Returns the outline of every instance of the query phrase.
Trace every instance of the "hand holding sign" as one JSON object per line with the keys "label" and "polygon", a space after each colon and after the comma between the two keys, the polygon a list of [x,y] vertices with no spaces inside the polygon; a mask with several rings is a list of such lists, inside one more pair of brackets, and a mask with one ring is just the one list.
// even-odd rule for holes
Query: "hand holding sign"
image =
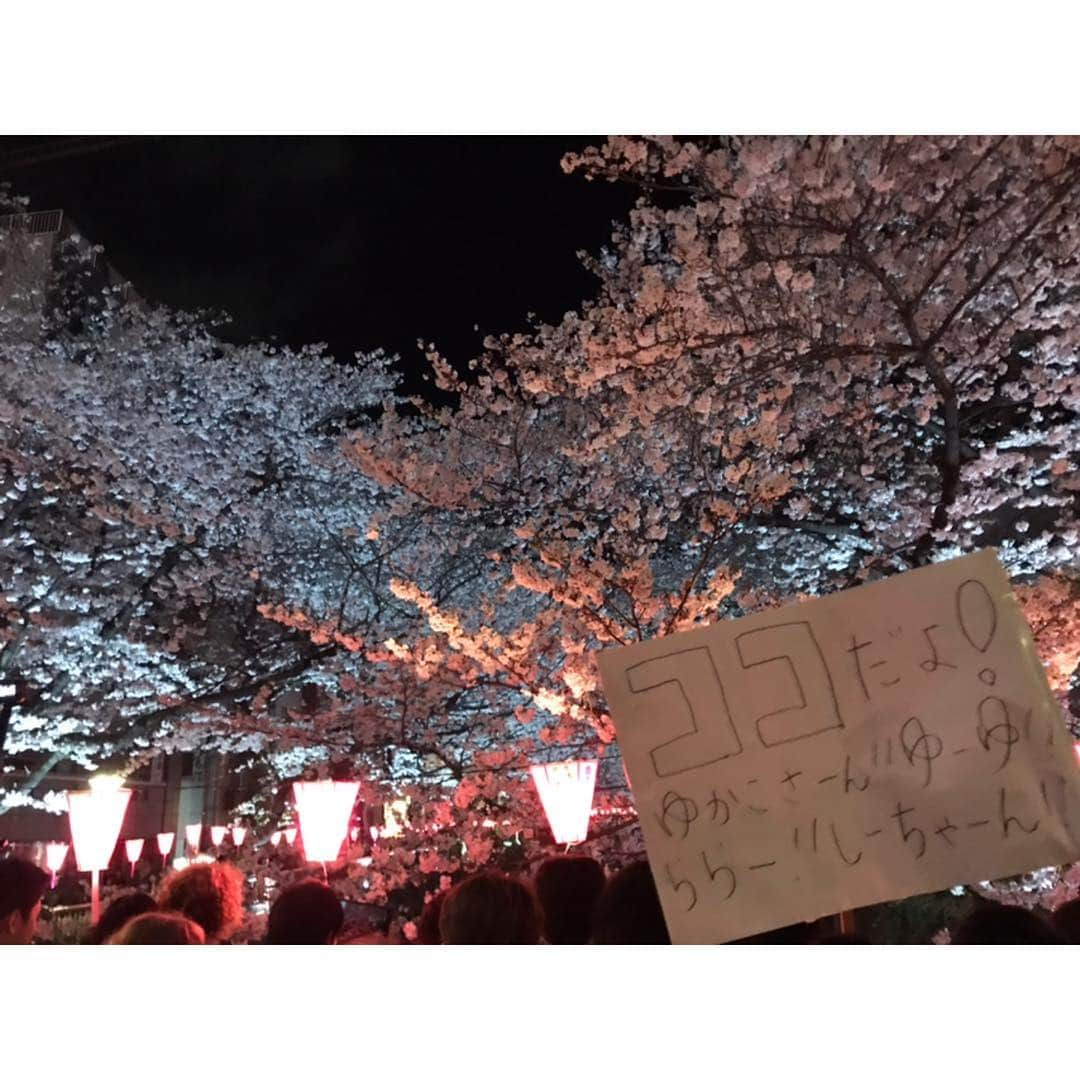
{"label": "hand holding sign", "polygon": [[1007,578],[992,552],[981,553],[803,604],[600,654],[598,660],[673,942],[724,942],[840,910],[1073,860],[1080,854],[1080,770]]}

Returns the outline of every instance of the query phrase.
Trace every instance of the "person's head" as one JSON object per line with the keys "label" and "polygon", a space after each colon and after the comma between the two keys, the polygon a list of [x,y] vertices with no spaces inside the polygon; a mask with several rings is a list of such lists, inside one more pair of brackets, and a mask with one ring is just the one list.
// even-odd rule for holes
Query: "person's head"
{"label": "person's head", "polygon": [[202,945],[206,943],[205,933],[200,925],[189,918],[176,912],[152,911],[132,918],[115,934],[106,940],[105,944],[126,945]]}
{"label": "person's head", "polygon": [[649,944],[670,944],[670,939],[656,887],[648,861],[641,860],[624,868],[608,879],[600,895],[593,914],[592,939],[594,944],[612,945]]}
{"label": "person's head", "polygon": [[10,857],[0,861],[0,945],[30,944],[35,934],[44,896],[49,882],[49,876],[33,863],[17,857]]}
{"label": "person's head", "polygon": [[443,941],[439,927],[439,922],[447,891],[439,891],[425,906],[417,923],[417,944],[428,945],[441,945]]}
{"label": "person's head", "polygon": [[951,935],[951,943],[955,945],[1041,945],[1064,944],[1064,940],[1047,920],[1032,912],[1019,907],[991,904],[980,908],[970,914]]}
{"label": "person's head", "polygon": [[289,886],[279,894],[272,906],[268,918],[266,943],[278,945],[309,945],[334,944],[340,933],[345,919],[341,903],[331,888],[319,881],[309,880]]}
{"label": "person's head", "polygon": [[1080,899],[1075,899],[1060,906],[1053,912],[1052,921],[1055,929],[1068,944],[1080,944]]}
{"label": "person's head", "polygon": [[130,892],[117,897],[108,905],[98,922],[87,933],[84,943],[98,945],[103,944],[121,930],[128,922],[136,917],[157,909],[157,905],[150,895],[140,892]]}
{"label": "person's head", "polygon": [[243,879],[239,870],[227,863],[215,862],[191,865],[169,876],[165,881],[157,897],[159,909],[178,912],[193,920],[201,926],[206,935],[207,942],[214,943],[228,940],[238,928],[243,918]]}
{"label": "person's head", "polygon": [[543,937],[549,943],[555,945],[585,944],[590,940],[593,910],[605,883],[604,871],[599,862],[591,857],[563,855],[544,860],[536,872],[534,884],[543,915]]}
{"label": "person's head", "polygon": [[526,884],[501,873],[482,872],[465,879],[449,891],[443,904],[439,922],[443,943],[449,945],[530,945],[539,943],[541,919],[539,907],[532,891]]}

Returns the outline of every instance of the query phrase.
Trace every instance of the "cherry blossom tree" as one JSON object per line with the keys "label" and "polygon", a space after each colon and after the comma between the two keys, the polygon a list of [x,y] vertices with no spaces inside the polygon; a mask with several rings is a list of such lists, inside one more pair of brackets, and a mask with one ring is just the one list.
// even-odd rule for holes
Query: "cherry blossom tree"
{"label": "cherry blossom tree", "polygon": [[79,285],[88,255],[73,246],[57,254],[55,274],[15,283],[24,298],[40,291],[39,322],[28,330],[26,319],[4,321],[0,370],[0,670],[29,684],[30,700],[14,713],[5,745],[10,759],[28,755],[25,769],[8,764],[6,806],[25,799],[49,768],[63,758],[86,766],[129,762],[170,745],[207,745],[215,734],[231,749],[245,745],[226,738],[232,713],[321,669],[343,645],[313,640],[263,617],[263,604],[300,602],[361,621],[378,611],[376,566],[364,553],[363,527],[377,497],[374,485],[345,465],[336,449],[343,421],[376,407],[394,383],[387,357],[369,357],[363,371],[337,364],[320,350],[224,345],[207,320],[125,302],[115,290],[89,295]]}
{"label": "cherry blossom tree", "polygon": [[[81,713],[71,705],[19,718],[16,736],[37,743],[54,723],[63,735],[126,751],[145,728],[210,744],[257,747],[279,785],[248,814],[272,824],[292,777],[360,768],[374,797],[412,794],[419,826],[347,868],[370,896],[432,882],[502,853],[527,861],[538,849],[512,852],[542,820],[525,769],[533,760],[600,756],[598,844],[635,844],[621,763],[591,653],[847,586],[993,545],[1013,578],[1062,704],[1077,694],[1077,459],[1080,436],[1079,322],[1080,141],[1063,138],[616,138],[563,163],[593,181],[634,184],[641,197],[606,249],[584,257],[597,276],[596,295],[559,321],[488,339],[465,373],[427,347],[434,384],[453,404],[401,397],[384,356],[336,367],[318,351],[223,346],[201,321],[110,307],[89,311],[98,345],[76,330],[20,345],[37,380],[33,397],[3,368],[15,401],[5,506],[28,489],[41,523],[11,543],[45,544],[46,522],[59,520],[64,538],[5,584],[10,642],[22,649],[80,613],[94,629],[124,627],[102,671],[143,672],[146,701]],[[105,567],[123,580],[95,590],[89,611],[53,602]],[[95,555],[96,535],[139,552],[132,561]],[[196,618],[149,618],[192,595]],[[104,371],[121,394],[94,394],[94,379]],[[52,364],[70,387],[50,403]],[[66,509],[54,518],[40,502],[56,495]],[[41,463],[64,447],[55,476]]]}
{"label": "cherry blossom tree", "polygon": [[530,755],[574,756],[587,749],[602,753],[612,788],[623,780],[591,653],[595,648],[639,640],[866,581],[992,544],[1010,571],[1063,706],[1077,687],[1076,572],[1080,373],[1077,366],[1079,158],[1075,139],[812,139],[615,139],[564,164],[593,179],[636,184],[642,197],[607,249],[587,260],[599,279],[597,296],[558,323],[491,339],[464,376],[429,347],[433,378],[458,403],[440,410],[415,400],[384,411],[379,427],[351,433],[347,451],[359,467],[398,497],[375,522],[424,519],[427,552],[479,551],[488,564],[483,583],[456,596],[441,591],[425,560],[395,559],[394,594],[413,603],[427,624],[418,638],[394,642],[395,654],[422,674],[438,660],[504,691],[522,728],[511,766],[520,772]]}
{"label": "cherry blossom tree", "polygon": [[504,683],[430,649],[426,655],[399,647],[395,638],[414,638],[422,615],[391,587],[396,567],[425,565],[437,598],[461,598],[482,579],[486,558],[451,544],[435,552],[422,535],[425,521],[374,516],[388,498],[340,453],[341,433],[369,423],[396,388],[389,358],[377,354],[349,367],[314,349],[226,345],[209,318],[147,308],[119,290],[94,288],[91,250],[70,243],[47,259],[8,261],[23,277],[6,282],[24,299],[19,318],[6,320],[0,373],[0,547],[0,668],[31,687],[8,731],[0,810],[26,804],[61,810],[60,801],[34,797],[41,780],[61,761],[129,769],[164,749],[236,751],[235,766],[251,772],[258,795],[234,811],[250,824],[271,826],[289,813],[290,782],[305,775],[362,775],[368,804],[412,797],[419,832],[381,838],[373,869],[350,861],[358,895],[387,896],[412,875],[441,876],[521,853],[522,825],[543,819],[527,778],[506,767],[516,756],[506,748],[523,729]]}
{"label": "cherry blossom tree", "polygon": [[491,339],[466,379],[430,349],[434,379],[460,401],[453,409],[386,410],[379,431],[354,432],[348,452],[368,475],[399,493],[392,515],[425,515],[439,543],[480,545],[493,565],[486,604],[453,605],[436,598],[421,566],[405,572],[394,588],[428,617],[428,635],[408,649],[440,648],[508,679],[548,723],[540,732],[559,746],[612,739],[589,651],[599,646],[646,638],[760,606],[836,589],[992,544],[1025,592],[1026,605],[1062,697],[1076,678],[1075,626],[1063,597],[1075,595],[1080,379],[1077,363],[1080,143],[1060,138],[741,138],[698,140],[619,138],[563,162],[591,179],[634,184],[642,197],[607,249],[587,260],[599,279],[598,295],[557,324]]}

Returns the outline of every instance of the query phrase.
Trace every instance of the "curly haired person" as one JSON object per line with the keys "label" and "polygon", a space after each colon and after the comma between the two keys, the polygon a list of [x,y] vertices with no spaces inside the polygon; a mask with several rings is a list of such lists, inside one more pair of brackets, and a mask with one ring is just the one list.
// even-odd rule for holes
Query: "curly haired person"
{"label": "curly haired person", "polygon": [[227,863],[216,862],[191,865],[170,875],[164,882],[157,898],[160,911],[175,911],[186,916],[203,928],[207,944],[227,943],[243,922],[243,878],[240,871]]}

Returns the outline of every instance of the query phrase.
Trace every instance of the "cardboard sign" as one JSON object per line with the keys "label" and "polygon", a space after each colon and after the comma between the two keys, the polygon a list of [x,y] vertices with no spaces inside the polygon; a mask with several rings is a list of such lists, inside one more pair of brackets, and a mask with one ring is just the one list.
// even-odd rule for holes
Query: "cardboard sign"
{"label": "cardboard sign", "polygon": [[838,594],[599,654],[598,662],[673,943],[719,943],[844,910],[1076,860],[1080,855],[1080,766],[1005,572],[990,550]]}

